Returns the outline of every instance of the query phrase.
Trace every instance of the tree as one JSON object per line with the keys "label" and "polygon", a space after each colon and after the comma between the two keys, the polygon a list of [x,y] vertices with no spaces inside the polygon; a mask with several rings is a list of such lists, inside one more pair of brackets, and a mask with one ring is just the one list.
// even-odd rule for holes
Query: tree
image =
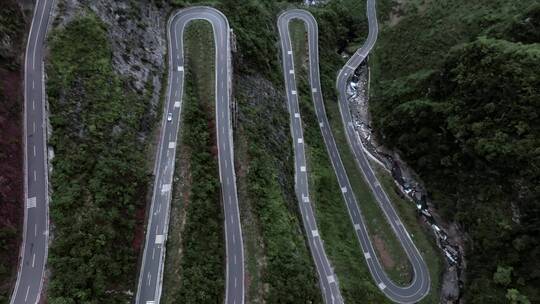
{"label": "tree", "polygon": [[493,276],[493,279],[496,284],[499,284],[503,286],[506,286],[510,284],[512,279],[511,276],[514,267],[510,267],[498,266],[496,271]]}
{"label": "tree", "polygon": [[517,289],[513,289],[513,288],[507,290],[506,298],[510,301],[511,304],[528,304],[532,303],[527,299],[527,297],[521,294],[520,293]]}

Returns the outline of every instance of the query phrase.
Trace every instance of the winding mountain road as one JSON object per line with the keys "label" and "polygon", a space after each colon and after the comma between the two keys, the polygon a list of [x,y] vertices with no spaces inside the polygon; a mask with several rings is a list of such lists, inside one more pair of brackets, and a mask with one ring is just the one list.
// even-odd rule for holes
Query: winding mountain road
{"label": "winding mountain road", "polygon": [[44,41],[46,36],[53,0],[37,0],[35,6],[26,48],[24,72],[24,193],[25,201],[23,235],[19,261],[18,274],[14,290],[10,300],[10,304],[38,303],[40,299],[43,283],[48,250],[49,223],[48,212],[48,169],[47,158],[45,92],[43,57],[44,53]]}
{"label": "winding mountain road", "polygon": [[[154,169],[155,179],[154,189],[146,235],[146,239],[139,279],[136,303],[141,304],[159,303],[161,293],[165,252],[165,244],[167,236],[177,137],[181,116],[184,75],[183,35],[188,22],[195,20],[206,20],[212,25],[215,45],[215,69],[216,127],[222,199],[224,209],[226,250],[226,304],[244,304],[244,257],[242,236],[236,187],[233,153],[233,142],[230,105],[231,62],[230,53],[230,29],[226,17],[216,9],[198,6],[181,10],[172,15],[168,23],[169,61],[168,90],[162,123],[162,131]],[[172,113],[172,121],[167,121],[168,113]]]}
{"label": "winding mountain road", "polygon": [[[338,76],[337,85],[339,92],[339,102],[340,110],[349,143],[354,152],[358,166],[393,229],[408,257],[414,272],[413,281],[407,286],[399,286],[389,279],[378,259],[377,254],[372,244],[360,209],[349,180],[334,139],[325,111],[320,82],[318,55],[318,30],[315,18],[308,11],[296,9],[289,10],[281,14],[278,19],[278,27],[280,32],[284,73],[289,109],[294,118],[291,118],[292,133],[295,147],[295,156],[297,171],[300,165],[301,178],[297,178],[297,195],[308,198],[305,158],[300,140],[302,138],[300,114],[298,110],[297,93],[294,78],[295,73],[288,24],[293,19],[299,19],[307,25],[309,53],[309,76],[311,88],[311,95],[322,135],[355,231],[361,246],[362,252],[374,281],[381,291],[391,300],[397,303],[416,303],[429,293],[430,285],[430,279],[428,269],[420,253],[414,244],[369,164],[361,145],[357,140],[347,102],[346,89],[347,82],[357,68],[363,61],[375,43],[378,31],[375,6],[375,0],[367,0],[367,11],[369,26],[369,33],[367,41],[349,60]],[[311,249],[317,266],[326,303],[333,303],[328,299],[335,300],[339,294],[339,290],[329,289],[326,285],[328,272],[324,272],[328,266],[324,263],[319,263],[315,257],[319,251]],[[309,232],[316,228],[306,228],[311,246],[315,234]],[[311,213],[306,221],[315,224],[314,219]]]}
{"label": "winding mountain road", "polygon": [[[294,66],[293,51],[291,43],[289,28],[290,21],[294,19],[300,19],[308,25],[308,29],[310,48],[310,67],[313,67],[311,60],[318,58],[317,38],[317,27],[313,18],[306,15],[306,11],[298,10],[289,10],[280,15],[277,22],[281,43],[283,72],[289,111],[295,161],[295,190],[308,242],[318,275],[322,293],[325,303],[343,303],[336,276],[324,250],[323,241],[320,236],[310,199],[308,170],[305,153],[303,132],[298,97]],[[314,69],[310,69],[310,77],[314,89],[311,96],[315,99],[322,99],[318,74],[318,63]]]}

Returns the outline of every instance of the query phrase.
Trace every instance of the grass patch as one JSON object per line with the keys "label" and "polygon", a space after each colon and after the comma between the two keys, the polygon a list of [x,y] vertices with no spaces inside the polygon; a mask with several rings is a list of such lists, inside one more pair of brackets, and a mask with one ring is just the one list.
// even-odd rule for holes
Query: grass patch
{"label": "grass patch", "polygon": [[400,195],[399,190],[390,174],[378,164],[371,162],[371,165],[375,172],[381,184],[396,208],[402,222],[411,236],[416,246],[420,251],[429,269],[431,284],[430,292],[428,296],[419,303],[436,303],[440,298],[441,276],[444,269],[444,259],[439,248],[436,246],[435,237],[429,228],[423,224],[423,220],[419,217],[416,209],[413,203]]}
{"label": "grass patch", "polygon": [[[175,235],[173,243],[167,245],[168,251],[173,253],[166,266],[171,269],[167,271],[165,279],[165,303],[218,303],[224,300],[224,282],[225,278],[223,225],[222,208],[220,203],[219,176],[217,158],[215,151],[214,82],[214,45],[211,25],[206,21],[193,21],[186,27],[185,41],[186,73],[180,141],[181,142],[176,161],[180,163],[181,169],[190,170],[181,174],[187,178],[186,183],[175,181],[175,201],[172,211],[174,220],[169,233]],[[181,159],[186,156],[185,166]],[[179,259],[176,253],[181,253]],[[184,215],[181,208],[185,208]]]}

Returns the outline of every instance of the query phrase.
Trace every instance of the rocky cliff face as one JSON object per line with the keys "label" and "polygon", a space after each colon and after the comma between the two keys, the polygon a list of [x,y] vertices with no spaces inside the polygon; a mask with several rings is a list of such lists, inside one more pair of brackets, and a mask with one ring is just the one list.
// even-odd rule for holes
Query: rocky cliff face
{"label": "rocky cliff face", "polygon": [[[160,94],[163,87],[162,78],[166,70],[166,57],[167,43],[165,30],[170,7],[164,6],[157,7],[153,1],[142,1],[122,0],[118,1],[100,0],[95,1],[89,0],[59,0],[54,11],[53,28],[62,27],[78,15],[85,14],[90,10],[94,13],[106,24],[112,47],[113,65],[118,74],[127,79],[131,88],[139,94],[148,96],[150,101],[147,111],[147,119],[143,122],[145,126],[144,130],[151,131],[151,122],[159,112]],[[142,139],[150,134],[141,134]]]}

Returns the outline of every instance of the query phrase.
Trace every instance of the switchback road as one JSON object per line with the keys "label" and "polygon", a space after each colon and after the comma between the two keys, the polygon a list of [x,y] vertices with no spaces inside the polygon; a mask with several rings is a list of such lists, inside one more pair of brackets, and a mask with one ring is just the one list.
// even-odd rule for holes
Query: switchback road
{"label": "switchback road", "polygon": [[[320,236],[310,199],[308,186],[309,182],[307,165],[304,146],[304,141],[295,75],[296,71],[294,66],[293,51],[289,31],[289,22],[294,19],[299,19],[308,24],[308,30],[310,49],[310,68],[312,58],[319,58],[317,53],[312,55],[312,51],[317,52],[317,28],[313,18],[306,17],[305,11],[297,10],[290,10],[281,14],[278,18],[278,27],[281,40],[282,61],[290,119],[295,161],[295,188],[297,199],[310,249],[318,274],[322,293],[325,303],[343,303],[336,276],[324,250],[323,242]],[[312,95],[313,99],[321,98],[317,63],[316,70],[310,70],[313,88]]]}
{"label": "switchback road", "polygon": [[[416,247],[391,202],[373,171],[362,146],[362,142],[355,133],[352,117],[349,109],[346,91],[347,83],[356,69],[360,66],[375,44],[378,33],[378,26],[376,10],[376,0],[367,0],[367,13],[369,29],[368,37],[362,47],[355,52],[340,71],[337,80],[338,97],[339,107],[343,125],[349,145],[354,154],[357,165],[379,204],[408,257],[413,269],[413,279],[409,286],[399,286],[392,282],[382,268],[370,242],[364,225],[362,224],[361,229],[357,229],[357,234],[361,242],[369,269],[376,283],[386,296],[395,302],[402,303],[416,303],[426,296],[430,289],[430,277],[428,268],[419,251]],[[354,212],[352,216],[353,222],[362,221],[361,216],[356,216]]]}
{"label": "switchback road", "polygon": [[11,299],[10,304],[38,303],[41,295],[48,250],[48,235],[49,229],[48,220],[48,169],[47,160],[46,121],[44,71],[43,64],[44,44],[53,0],[37,0],[28,37],[25,57],[24,74],[24,195],[25,201],[23,235],[19,263],[17,281]]}
{"label": "switchback road", "polygon": [[[225,16],[217,10],[209,7],[191,7],[179,11],[172,15],[168,22],[169,62],[168,90],[162,123],[161,137],[158,148],[154,172],[155,176],[154,189],[146,235],[146,239],[139,279],[136,303],[141,304],[159,303],[162,288],[163,268],[167,235],[175,158],[177,133],[180,125],[184,78],[183,34],[187,24],[194,20],[206,20],[212,25],[215,45],[215,69],[216,127],[222,199],[224,208],[226,251],[226,304],[244,304],[244,260],[242,234],[240,223],[233,155],[233,142],[230,105],[230,95],[231,69],[229,25]],[[172,114],[171,122],[167,121],[168,112]]]}
{"label": "switchback road", "polygon": [[[367,7],[369,26],[369,36],[364,46],[355,53],[340,72],[337,83],[340,96],[340,109],[349,142],[355,153],[358,165],[404,249],[410,261],[414,271],[414,276],[410,286],[398,286],[389,279],[378,259],[377,254],[372,244],[360,210],[338,150],[326,114],[321,91],[318,56],[318,30],[316,21],[312,15],[307,11],[295,9],[284,12],[278,19],[278,25],[281,39],[283,63],[285,82],[291,115],[295,114],[295,119],[291,118],[292,129],[295,149],[303,152],[303,146],[299,146],[301,135],[301,124],[298,110],[296,86],[294,82],[295,73],[289,34],[287,23],[293,19],[300,19],[307,25],[309,53],[309,75],[312,97],[321,132],[355,231],[361,246],[362,252],[375,283],[388,298],[397,303],[416,303],[429,293],[430,281],[428,269],[420,254],[399,218],[387,196],[373,172],[364,154],[361,146],[355,141],[353,124],[348,108],[345,90],[348,79],[362,62],[375,43],[378,29],[377,24],[375,6],[375,0],[367,0]],[[330,291],[324,285],[327,278],[321,274],[320,267],[316,261],[319,275],[327,304],[329,293],[339,294],[339,290]],[[296,155],[296,166],[304,166],[302,171],[305,172],[305,158]],[[316,236],[307,229],[309,239]],[[307,184],[303,193],[302,198],[307,195]],[[336,280],[333,275],[332,281]]]}

